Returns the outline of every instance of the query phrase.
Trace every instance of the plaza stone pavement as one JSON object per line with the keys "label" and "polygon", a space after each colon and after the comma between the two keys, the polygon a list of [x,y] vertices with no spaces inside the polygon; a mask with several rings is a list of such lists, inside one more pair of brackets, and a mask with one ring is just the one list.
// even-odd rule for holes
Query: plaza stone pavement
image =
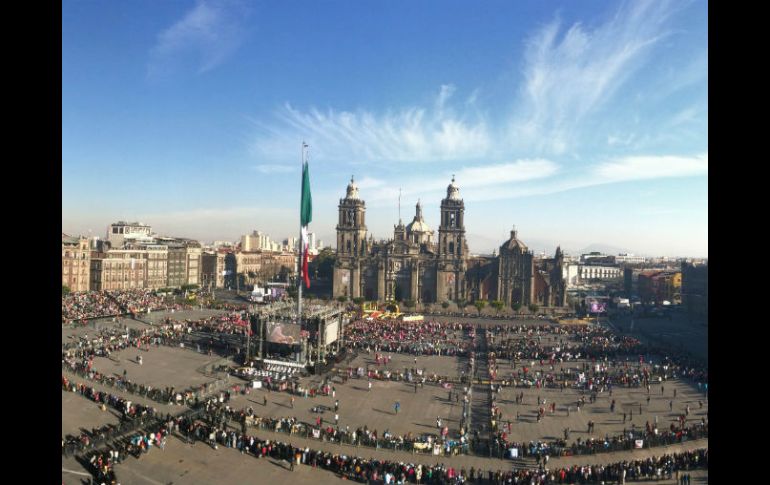
{"label": "plaza stone pavement", "polygon": [[[151,346],[149,351],[130,348],[111,353],[110,358],[102,357],[95,357],[93,369],[104,374],[122,376],[123,370],[127,370],[127,377],[133,382],[152,386],[156,388],[173,387],[180,391],[190,386],[195,386],[210,382],[214,379],[203,374],[197,370],[208,364],[221,360],[221,356],[199,353],[191,349],[163,346]],[[142,357],[143,364],[139,365],[136,360],[137,355]]]}
{"label": "plaza stone pavement", "polygon": [[[365,425],[381,434],[386,430],[396,435],[410,432],[414,435],[437,432],[435,422],[438,415],[450,428],[452,436],[457,436],[462,412],[462,402],[448,401],[448,391],[435,384],[427,383],[415,393],[414,385],[406,382],[372,380],[372,391],[368,390],[367,378],[350,378],[345,385],[336,377],[331,385],[336,389],[336,398],[329,396],[304,397],[295,396],[294,410],[291,406],[291,395],[284,392],[268,392],[264,389],[250,389],[248,395],[236,394],[228,405],[239,410],[251,405],[257,415],[263,417],[296,417],[301,421],[314,424],[318,415],[322,418],[325,424],[334,423],[334,401],[339,400],[339,426],[354,429]],[[417,366],[455,376],[458,359],[454,357],[418,357]],[[393,354],[393,362],[387,366],[380,366],[379,369],[401,370],[405,367],[414,367],[414,356]],[[374,353],[370,355],[363,353],[350,366],[365,366],[373,363]],[[319,376],[312,376],[301,380],[302,386],[318,386],[323,378]],[[314,406],[324,406],[329,409],[321,414],[311,412]],[[400,404],[399,414],[395,414],[394,406],[397,400]],[[236,378],[230,382],[247,383]],[[268,402],[267,406],[263,406],[265,396]]]}
{"label": "plaza stone pavement", "polygon": [[118,425],[120,421],[120,415],[118,411],[108,408],[108,411],[101,411],[98,404],[85,398],[77,393],[62,391],[62,436],[69,434],[79,434],[81,427],[89,430],[93,428],[100,427],[109,424]]}
{"label": "plaza stone pavement", "polygon": [[[172,436],[164,450],[154,448],[139,459],[129,458],[115,468],[120,484],[191,485],[260,483],[269,483],[274,480],[288,480],[302,484],[318,484],[337,483],[342,480],[331,472],[302,465],[296,466],[294,472],[289,471],[287,463],[270,458],[258,459],[250,455],[243,455],[236,450],[221,446],[216,450],[202,442],[189,445]],[[415,455],[404,453],[336,445],[298,438],[271,433],[260,432],[256,436],[268,439],[272,436],[281,441],[288,441],[297,446],[305,446],[341,454],[349,454],[368,459],[373,458],[431,465],[441,463],[468,470],[472,467],[486,471],[509,470],[513,467],[512,461],[464,456],[450,458]],[[599,464],[646,457],[708,446],[708,440],[700,440],[681,445],[631,452],[622,452],[551,460],[548,468],[577,464]],[[80,484],[84,471],[81,465],[71,458],[62,461],[62,480],[65,485]],[[694,483],[708,483],[708,470],[693,470]],[[661,484],[676,484],[674,479],[655,482]]]}

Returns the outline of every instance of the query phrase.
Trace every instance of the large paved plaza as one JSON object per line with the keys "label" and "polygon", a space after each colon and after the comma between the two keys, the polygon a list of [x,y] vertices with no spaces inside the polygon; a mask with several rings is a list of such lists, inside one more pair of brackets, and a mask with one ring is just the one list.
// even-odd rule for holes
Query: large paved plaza
{"label": "large paved plaza", "polygon": [[[578,412],[577,401],[589,395],[570,387],[563,390],[516,387],[504,387],[494,396],[502,414],[501,425],[511,429],[507,440],[524,443],[562,439],[566,428],[570,430],[570,440],[616,436],[634,427],[638,429],[657,422],[660,429],[667,429],[689,407],[688,422],[699,421],[708,414],[708,399],[689,380],[669,379],[650,388],[615,386],[612,390],[599,393],[596,403],[587,402]],[[233,409],[252,408],[256,416],[278,418],[296,417],[301,422],[314,423],[319,415],[327,425],[334,425],[334,403],[339,402],[339,427],[354,429],[361,427],[397,435],[437,434],[436,418],[440,417],[450,430],[450,437],[458,438],[463,405],[445,387],[430,381],[416,388],[409,382],[373,379],[370,391],[367,378],[331,379],[334,395],[310,397],[294,396],[294,404],[290,393],[255,389],[243,390],[247,381],[230,376],[227,387],[241,386],[228,404]],[[165,484],[244,483],[244,479],[258,482],[289,478],[300,483],[331,483],[340,480],[331,473],[303,466],[290,473],[287,463],[272,459],[258,459],[221,446],[216,450],[201,441],[191,446],[171,435],[165,450],[154,448],[139,459],[130,458],[115,468],[121,483],[160,483]],[[219,377],[203,371],[208,365],[224,362],[221,356],[198,352],[195,348],[152,345],[148,350],[126,349],[93,360],[93,369],[108,375],[122,376],[124,371],[132,381],[157,388],[174,387],[179,390],[215,381]],[[379,457],[432,464],[449,461],[458,467],[511,470],[513,466],[534,466],[534,460],[505,460],[477,456],[437,457],[335,444],[257,429],[250,429],[258,437],[368,458]],[[392,359],[387,365],[375,361],[375,352],[358,349],[356,357],[338,367],[397,371],[424,369],[425,373],[456,378],[468,367],[468,357],[415,355],[383,352]],[[97,404],[76,393],[62,392],[62,436],[120,421],[120,414],[114,410],[101,411]],[[529,374],[559,373],[563,368],[577,369],[592,362],[584,360],[542,365],[537,361],[518,362],[515,367],[507,359],[497,359],[498,378],[509,379],[527,365]],[[663,452],[664,447],[626,452],[619,452],[580,457],[554,457],[550,465],[607,463]],[[65,372],[73,382],[81,382],[174,415],[184,411],[185,406],[170,406],[128,393],[101,386]],[[62,480],[66,483],[81,483],[87,470],[73,457],[63,457]],[[214,315],[207,310],[165,315],[162,311],[151,314],[153,322],[162,322],[167,315],[177,319]],[[480,406],[488,402],[488,386],[475,385],[473,406]],[[664,449],[683,450],[708,447],[708,439],[703,439]],[[310,376],[300,379],[301,387],[318,387],[326,376]],[[63,344],[88,331],[86,327],[76,330],[63,330]],[[506,325],[502,321],[468,320],[472,324],[489,326]],[[487,422],[475,422],[470,430],[489,431]],[[543,320],[516,321],[516,325],[543,325]],[[541,405],[548,410],[540,422],[535,418]],[[701,470],[693,475],[699,480],[707,481],[707,472]],[[633,370],[637,362],[619,362]],[[588,432],[588,421],[596,423],[593,432]],[[616,400],[616,411],[610,412],[611,400]],[[139,354],[144,360],[140,366],[135,359]],[[651,355],[645,359],[659,360],[661,356]],[[555,412],[550,412],[550,403],[556,403]],[[397,414],[394,408],[396,402],[401,406]],[[149,323],[129,322],[149,327]],[[517,395],[524,399],[517,404]]]}

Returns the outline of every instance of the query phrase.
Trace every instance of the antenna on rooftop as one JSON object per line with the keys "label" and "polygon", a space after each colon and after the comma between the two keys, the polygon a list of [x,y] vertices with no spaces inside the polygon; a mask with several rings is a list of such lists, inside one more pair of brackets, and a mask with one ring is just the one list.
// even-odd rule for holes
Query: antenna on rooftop
{"label": "antenna on rooftop", "polygon": [[399,223],[400,225],[402,221],[401,217],[400,206],[401,192],[401,188],[399,188],[398,208],[399,218]]}

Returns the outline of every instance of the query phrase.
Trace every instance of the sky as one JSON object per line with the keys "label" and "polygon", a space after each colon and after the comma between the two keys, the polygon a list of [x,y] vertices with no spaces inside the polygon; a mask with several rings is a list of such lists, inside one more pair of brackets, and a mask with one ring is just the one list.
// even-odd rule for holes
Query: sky
{"label": "sky", "polygon": [[298,235],[302,141],[307,142],[313,205],[312,232],[327,243],[334,243],[338,202],[353,175],[367,208],[367,228],[376,239],[391,238],[400,213],[405,224],[411,221],[419,198],[428,226],[438,229],[439,206],[453,175],[465,204],[466,235],[471,253],[490,253],[502,244],[515,224],[519,238],[535,250],[552,253],[558,245],[572,253],[593,245],[650,256],[708,257],[708,6],[706,1],[422,1],[145,1],[119,2],[63,0],[62,9],[62,230],[69,233],[104,237],[108,225],[119,220],[142,221],[161,234],[211,241],[236,239],[257,229],[278,240]]}

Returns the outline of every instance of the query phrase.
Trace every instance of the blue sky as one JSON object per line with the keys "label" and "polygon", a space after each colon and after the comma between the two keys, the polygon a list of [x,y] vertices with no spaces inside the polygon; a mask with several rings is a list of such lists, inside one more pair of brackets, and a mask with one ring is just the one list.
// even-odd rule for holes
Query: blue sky
{"label": "blue sky", "polygon": [[467,238],[472,252],[485,253],[500,245],[515,223],[522,239],[535,249],[552,252],[557,244],[574,252],[596,242],[648,255],[708,256],[708,48],[706,1],[561,2],[363,1],[270,2],[246,1],[89,2],[63,1],[62,50],[62,222],[64,232],[103,235],[108,224],[119,219],[142,220],[164,234],[211,240],[232,239],[257,228],[279,239],[298,233],[301,141],[309,143],[314,215],[310,230],[332,243],[338,203],[353,173],[367,206],[367,225],[376,238],[390,237],[398,216],[398,192],[402,190],[402,219],[408,223],[420,198],[428,225],[437,228],[440,202],[453,173],[465,201]]}

